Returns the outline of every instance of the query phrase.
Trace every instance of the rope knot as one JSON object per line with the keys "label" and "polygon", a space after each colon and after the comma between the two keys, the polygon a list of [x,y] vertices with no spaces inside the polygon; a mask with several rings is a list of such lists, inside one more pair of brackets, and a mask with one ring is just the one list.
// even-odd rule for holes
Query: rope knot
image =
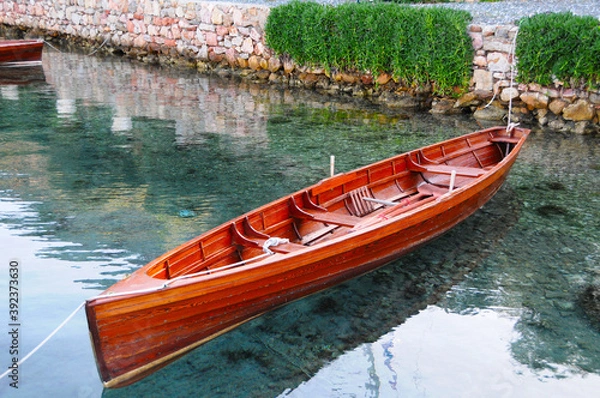
{"label": "rope knot", "polygon": [[279,246],[277,245],[289,243],[289,239],[284,238],[272,237],[271,237],[264,242],[263,247],[262,246],[263,250],[266,254],[274,254],[274,252],[270,250],[270,247],[275,246]]}

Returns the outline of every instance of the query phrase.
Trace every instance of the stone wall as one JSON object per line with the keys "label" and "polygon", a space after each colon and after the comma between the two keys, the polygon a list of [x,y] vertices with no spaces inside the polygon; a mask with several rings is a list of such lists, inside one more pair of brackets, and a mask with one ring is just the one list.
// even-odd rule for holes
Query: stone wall
{"label": "stone wall", "polygon": [[3,0],[0,4],[0,23],[44,32],[49,35],[65,35],[86,39],[97,46],[102,42],[114,49],[151,61],[157,56],[177,62],[181,57],[196,62],[220,62],[224,60],[244,69],[252,56],[266,56],[263,36],[265,23],[269,12],[269,7],[241,4],[187,0],[142,0],[138,1],[120,0]]}
{"label": "stone wall", "polygon": [[511,25],[470,25],[469,30],[475,52],[473,63],[474,70],[470,92],[458,100],[454,105],[463,108],[470,108],[477,118],[496,120],[506,116],[509,103],[512,107],[512,121],[518,122],[520,120],[535,122],[556,131],[573,131],[578,133],[597,132],[600,127],[600,92],[591,92],[583,89],[567,88],[563,82],[556,81],[553,86],[542,87],[538,84],[523,84],[513,83],[516,75],[513,65],[513,49],[516,35],[518,35],[518,27]]}
{"label": "stone wall", "polygon": [[332,94],[343,93],[367,98],[390,107],[425,107],[436,113],[471,111],[476,118],[496,120],[506,119],[507,109],[511,105],[511,120],[533,122],[561,131],[573,131],[584,133],[599,130],[600,106],[600,93],[565,88],[559,81],[553,87],[542,87],[538,85],[511,85],[512,42],[519,29],[511,25],[470,25],[469,30],[475,50],[473,63],[474,71],[470,92],[457,101],[446,98],[432,98],[427,88],[415,89],[402,86],[386,73],[377,76],[341,71],[329,71],[296,65],[288,58],[276,56],[264,43],[264,28],[270,9],[266,6],[220,2],[188,0],[4,0],[0,4],[0,23],[28,31],[30,35],[43,34],[47,38],[75,40],[81,45],[105,51],[121,53],[149,62],[188,64],[202,71],[213,70],[219,73],[235,73],[249,78],[292,86],[312,88]]}

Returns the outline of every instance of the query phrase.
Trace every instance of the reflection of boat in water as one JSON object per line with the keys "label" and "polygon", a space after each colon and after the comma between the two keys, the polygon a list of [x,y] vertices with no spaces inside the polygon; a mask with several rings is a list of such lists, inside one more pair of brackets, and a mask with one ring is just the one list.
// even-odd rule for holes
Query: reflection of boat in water
{"label": "reflection of boat in water", "polygon": [[102,294],[87,301],[86,306],[89,327],[101,377],[106,387],[121,387],[142,378],[194,348],[270,310],[370,271],[414,249],[446,232],[480,208],[497,192],[506,178],[528,134],[528,130],[497,127],[473,133],[419,149],[326,179],[317,184],[263,206],[203,234],[154,260]]}
{"label": "reflection of boat in water", "polygon": [[2,40],[0,43],[0,66],[15,65],[20,65],[37,64],[41,63],[43,46],[44,44],[43,40]]}
{"label": "reflection of boat in water", "polygon": [[45,74],[42,65],[24,66],[0,67],[0,85],[22,85],[37,82],[45,82],[46,80]]}

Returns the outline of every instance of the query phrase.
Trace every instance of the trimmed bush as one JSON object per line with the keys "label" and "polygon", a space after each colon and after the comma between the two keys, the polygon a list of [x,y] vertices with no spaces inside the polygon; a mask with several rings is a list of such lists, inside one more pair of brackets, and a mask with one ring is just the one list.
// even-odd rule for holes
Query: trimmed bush
{"label": "trimmed bush", "polygon": [[467,12],[443,8],[413,8],[390,3],[348,3],[335,7],[309,2],[293,1],[272,9],[265,28],[266,44],[277,53],[290,55],[297,63],[332,68],[370,72],[376,75],[386,71],[407,85],[421,86],[427,84],[432,84],[434,94],[451,94],[458,88],[462,91],[466,90],[472,72],[471,67],[473,52],[471,41],[467,33],[467,25],[471,18]]}
{"label": "trimmed bush", "polygon": [[265,27],[267,44],[278,53],[286,53],[300,64],[317,64],[327,58],[328,44],[332,28],[329,20],[333,15],[328,8],[313,2],[293,1],[285,5],[272,8]]}
{"label": "trimmed bush", "polygon": [[592,16],[574,16],[571,12],[563,13],[540,14],[520,20],[516,49],[518,76],[519,81],[525,83],[535,82],[544,85],[550,85],[556,80],[562,81],[566,86],[586,86],[590,88],[598,87],[600,83],[600,22]]}

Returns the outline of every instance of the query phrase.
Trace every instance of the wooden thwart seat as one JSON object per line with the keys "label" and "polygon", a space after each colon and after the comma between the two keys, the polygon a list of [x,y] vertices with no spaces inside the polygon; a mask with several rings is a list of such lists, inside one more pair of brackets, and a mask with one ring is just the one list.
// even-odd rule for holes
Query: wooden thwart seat
{"label": "wooden thwart seat", "polygon": [[[361,218],[345,214],[330,212],[306,199],[305,200],[305,208],[300,208],[295,201],[294,197],[290,197],[289,204],[292,216],[299,219],[317,221],[329,224],[352,227],[361,220],[359,219]],[[308,196],[305,192],[306,198]]]}
{"label": "wooden thwart seat", "polygon": [[515,137],[502,136],[498,136],[490,139],[491,142],[498,143],[503,143],[516,144],[518,143],[520,139]]}
{"label": "wooden thwart seat", "polygon": [[351,227],[361,220],[359,218],[354,216],[337,213],[325,212],[311,212],[310,215],[313,220],[321,222],[328,224],[332,224]]}

